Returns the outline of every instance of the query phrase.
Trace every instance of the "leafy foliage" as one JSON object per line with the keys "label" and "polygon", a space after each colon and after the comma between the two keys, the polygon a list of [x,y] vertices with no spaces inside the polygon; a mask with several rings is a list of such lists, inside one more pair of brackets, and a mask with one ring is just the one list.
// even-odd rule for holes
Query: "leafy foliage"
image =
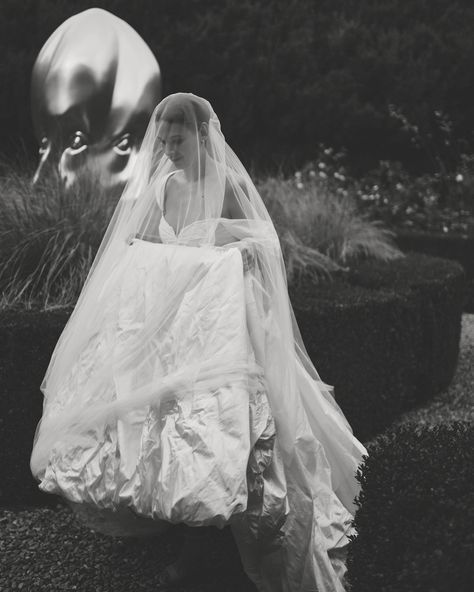
{"label": "leafy foliage", "polygon": [[[360,172],[372,168],[380,159],[401,161],[412,170],[433,172],[442,161],[449,170],[456,166],[456,153],[439,132],[436,112],[442,112],[452,123],[452,132],[466,154],[474,152],[474,73],[471,66],[474,58],[474,6],[462,0],[421,0],[401,4],[394,0],[289,0],[255,1],[209,0],[76,0],[27,0],[20,5],[14,0],[4,0],[0,7],[0,74],[5,81],[0,94],[0,126],[4,134],[3,150],[8,151],[22,139],[33,149],[29,112],[29,79],[34,59],[50,34],[68,17],[91,6],[103,7],[130,23],[151,47],[163,69],[165,94],[182,90],[200,93],[212,102],[237,153],[261,168],[278,166],[283,163],[287,170],[313,157],[316,143],[347,148],[351,160]],[[400,110],[427,141],[413,143],[400,118],[392,116]]]}
{"label": "leafy foliage", "polygon": [[456,422],[448,425],[426,426],[408,424],[393,430],[377,439],[369,448],[369,456],[360,476],[363,489],[359,501],[360,506],[354,522],[358,535],[351,546],[348,573],[352,592],[427,592],[447,592],[454,589],[460,592],[470,592],[474,585],[474,572],[472,560],[474,549],[474,533],[472,526],[474,519],[474,429],[471,422]]}
{"label": "leafy foliage", "polygon": [[[302,170],[295,173],[296,186],[305,189],[315,183],[324,191],[341,196],[351,195],[355,201],[359,211],[372,220],[379,220],[392,230],[397,232],[410,230],[458,236],[474,236],[474,156],[459,153],[459,165],[453,172],[443,171],[443,164],[440,160],[440,168],[437,172],[417,175],[412,174],[400,162],[380,161],[377,166],[359,177],[354,176],[347,151],[339,151],[320,145],[317,150],[316,157],[307,163]],[[418,131],[412,139],[420,140]],[[447,136],[454,140],[451,133]]]}

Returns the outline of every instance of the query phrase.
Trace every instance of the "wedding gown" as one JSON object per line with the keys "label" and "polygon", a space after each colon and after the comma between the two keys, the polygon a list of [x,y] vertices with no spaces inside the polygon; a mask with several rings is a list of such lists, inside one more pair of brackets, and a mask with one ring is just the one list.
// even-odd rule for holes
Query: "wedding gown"
{"label": "wedding gown", "polygon": [[[245,570],[261,592],[344,592],[344,555],[354,531],[352,524],[359,487],[355,475],[366,450],[356,438],[327,385],[323,383],[306,352],[289,302],[284,263],[278,236],[260,195],[245,169],[225,141],[218,119],[208,101],[182,92],[166,98],[156,107],[135,163],[133,175],[122,194],[74,310],[58,342],[41,387],[44,394],[43,415],[36,434],[30,463],[41,490],[64,496],[96,529],[113,534],[114,523],[136,535],[158,532],[174,522],[198,526],[231,526]],[[163,201],[167,179],[181,170],[173,185],[179,197],[180,232],[176,232],[167,219]],[[170,146],[180,136],[180,168],[163,152],[162,145]],[[229,218],[221,217],[229,196],[239,212]],[[254,254],[254,267],[244,270],[242,248]],[[184,123],[168,123],[177,113]]]}
{"label": "wedding gown", "polygon": [[[189,397],[174,396],[159,406],[131,412],[112,426],[91,429],[72,442],[57,441],[51,453],[40,486],[42,490],[60,495],[72,502],[77,511],[86,513],[92,508],[105,509],[126,508],[141,517],[152,518],[159,529],[160,521],[198,526],[231,524],[246,568],[254,580],[271,579],[270,574],[262,575],[258,557],[281,549],[289,507],[286,480],[275,436],[275,425],[267,399],[263,377],[241,375],[230,384],[219,385],[211,392]],[[96,405],[98,393],[104,402],[130,392],[145,379],[132,369],[114,368],[114,358],[119,358],[122,348],[132,348],[145,318],[150,322],[149,313],[153,308],[157,326],[164,327],[147,347],[155,352],[148,373],[157,379],[171,370],[194,364],[196,360],[224,355],[237,362],[255,357],[248,328],[247,306],[254,301],[251,284],[243,274],[241,255],[238,250],[189,246],[202,241],[202,228],[198,222],[185,227],[177,234],[163,215],[158,228],[162,244],[135,239],[111,279],[113,295],[103,313],[103,322],[75,362],[63,391],[43,413],[46,418],[55,417],[74,397],[82,396],[87,406],[88,380],[96,367],[108,366],[110,381],[101,389],[89,389]],[[318,480],[321,493],[319,513],[320,545],[329,549],[343,548],[348,542],[352,517],[331,490],[328,481],[328,464],[321,446]],[[165,302],[172,284],[174,292],[185,295],[175,305],[172,317],[164,324],[157,302]],[[324,558],[326,572],[333,569],[328,559]],[[163,184],[157,200],[163,199]],[[118,324],[113,320],[118,309]],[[304,511],[297,519],[305,519]]]}

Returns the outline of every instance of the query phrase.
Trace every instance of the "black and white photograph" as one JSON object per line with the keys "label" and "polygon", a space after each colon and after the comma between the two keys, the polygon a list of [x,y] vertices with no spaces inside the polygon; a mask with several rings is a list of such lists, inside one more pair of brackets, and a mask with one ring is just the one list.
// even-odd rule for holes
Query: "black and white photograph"
{"label": "black and white photograph", "polygon": [[0,592],[473,592],[474,577],[474,3],[463,0],[17,0],[0,0]]}

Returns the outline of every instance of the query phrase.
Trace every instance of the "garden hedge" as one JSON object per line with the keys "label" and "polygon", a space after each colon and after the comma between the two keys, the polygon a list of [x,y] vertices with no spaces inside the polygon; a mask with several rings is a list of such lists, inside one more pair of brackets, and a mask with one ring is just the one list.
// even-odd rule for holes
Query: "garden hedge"
{"label": "garden hedge", "polygon": [[351,546],[348,562],[348,578],[351,583],[351,592],[470,592],[474,589],[474,425],[468,421],[426,427],[418,424],[406,424],[379,437],[368,448],[369,456],[364,465],[360,479],[363,488],[358,501],[359,509],[354,520],[358,535]]}
{"label": "garden hedge", "polygon": [[401,250],[408,252],[412,251],[424,253],[428,255],[446,258],[452,260],[459,262],[465,270],[467,283],[466,286],[466,297],[464,305],[464,311],[470,313],[474,313],[474,236],[466,236],[416,231],[398,231],[396,235],[395,240]]}
{"label": "garden hedge", "polygon": [[[431,396],[450,382],[455,367],[458,353],[464,275],[461,267],[453,262],[416,255],[390,264],[365,264],[352,271],[350,277],[319,286],[315,291],[307,286],[293,294],[296,315],[308,350],[323,379],[336,386],[336,398],[353,426],[356,435],[363,440],[382,429],[402,411]],[[69,315],[69,311],[43,312],[6,311],[0,314],[0,468],[0,504],[45,502],[54,496],[41,495],[30,473],[29,461],[34,433],[42,412],[42,397],[39,387],[55,344]]]}
{"label": "garden hedge", "polygon": [[366,262],[355,267],[342,278],[319,285],[303,284],[292,292],[294,311],[308,352],[323,380],[335,386],[335,396],[360,440],[364,441],[388,426],[400,413],[427,400],[449,385],[454,373],[458,356],[465,281],[463,268],[455,262],[419,254],[413,254],[390,262]]}
{"label": "garden hedge", "polygon": [[56,342],[69,316],[69,312],[59,311],[49,312],[13,311],[3,311],[0,315],[0,463],[1,470],[0,481],[0,505],[4,506],[13,503],[54,503],[55,497],[40,492],[30,472],[29,462],[35,430],[42,413],[43,397],[39,388]]}

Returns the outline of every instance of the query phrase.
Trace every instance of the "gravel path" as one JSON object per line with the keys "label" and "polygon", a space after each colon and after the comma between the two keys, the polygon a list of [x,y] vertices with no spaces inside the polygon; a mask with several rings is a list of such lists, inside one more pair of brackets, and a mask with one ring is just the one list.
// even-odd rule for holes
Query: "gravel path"
{"label": "gravel path", "polygon": [[[61,504],[55,509],[0,510],[0,591],[5,592],[21,590],[27,592],[158,592],[157,578],[161,569],[176,557],[180,543],[180,534],[175,531],[164,537],[143,539],[131,538],[114,538],[95,533],[82,526],[67,507]],[[220,532],[216,530],[212,537],[207,565],[210,575],[197,579],[194,583],[182,588],[182,592],[256,592],[242,571],[237,552],[227,528]]]}
{"label": "gravel path", "polygon": [[[176,532],[160,538],[144,539],[111,538],[92,532],[80,524],[68,508],[61,504],[55,509],[0,510],[0,591],[5,592],[21,590],[29,592],[154,592],[158,590],[157,577],[162,567],[174,559],[180,544],[180,535]],[[434,399],[428,406],[410,411],[402,416],[395,424],[413,422],[427,425],[459,419],[474,419],[474,315],[463,315],[460,357],[454,379],[450,387]],[[182,588],[182,592],[254,592],[254,588],[242,572],[237,553],[228,529],[215,532],[209,555],[210,576]]]}

